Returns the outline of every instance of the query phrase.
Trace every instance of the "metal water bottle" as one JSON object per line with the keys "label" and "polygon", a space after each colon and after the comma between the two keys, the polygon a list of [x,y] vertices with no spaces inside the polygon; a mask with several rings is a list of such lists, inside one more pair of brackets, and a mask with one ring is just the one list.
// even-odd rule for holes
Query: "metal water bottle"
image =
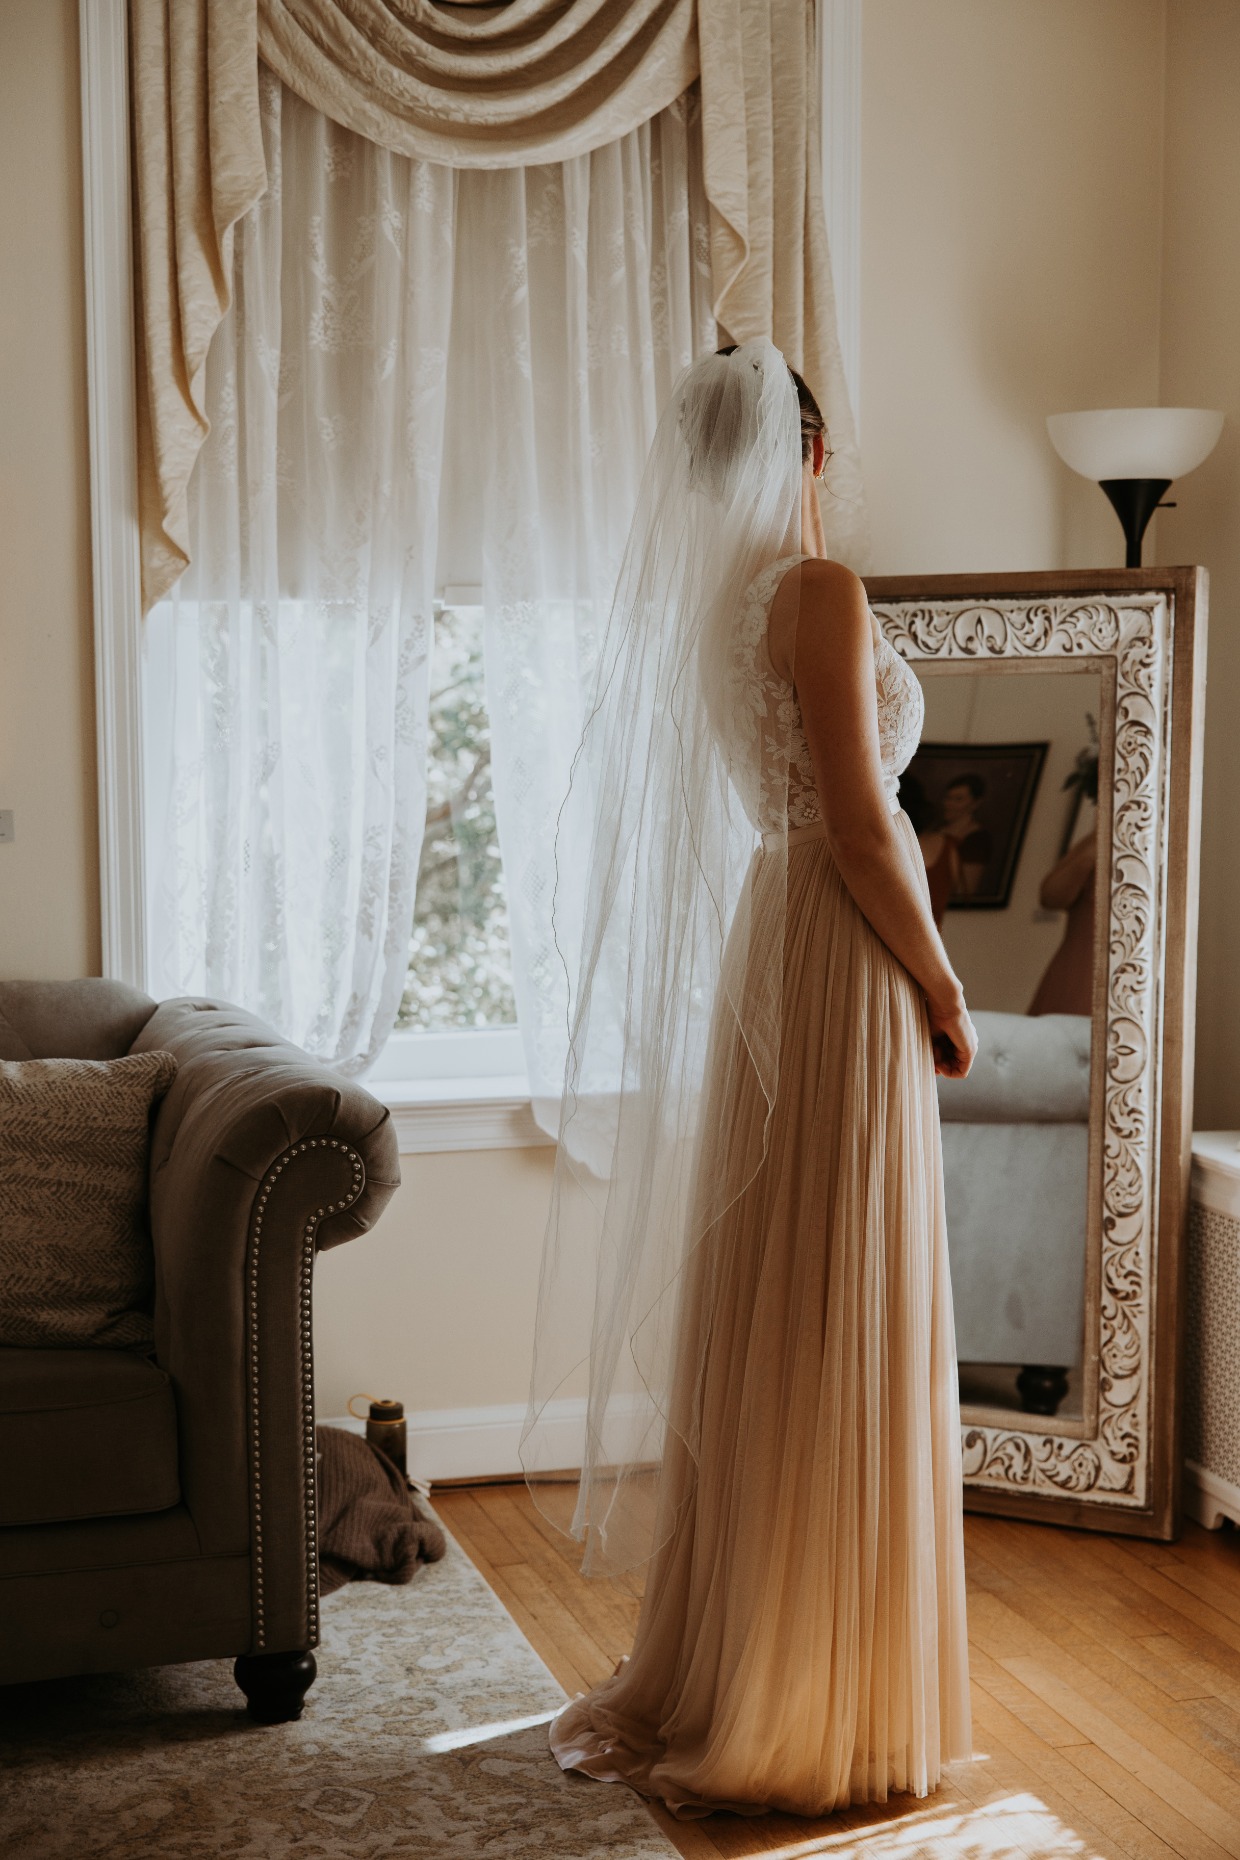
{"label": "metal water bottle", "polygon": [[390,1459],[403,1476],[407,1476],[407,1431],[403,1403],[397,1400],[383,1399],[370,1399],[365,1438],[370,1445]]}

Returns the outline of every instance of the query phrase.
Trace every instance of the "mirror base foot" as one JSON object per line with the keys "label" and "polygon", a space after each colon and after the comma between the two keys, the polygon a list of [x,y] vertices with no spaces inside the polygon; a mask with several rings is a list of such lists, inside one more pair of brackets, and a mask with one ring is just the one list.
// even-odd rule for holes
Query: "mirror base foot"
{"label": "mirror base foot", "polygon": [[1068,1390],[1068,1373],[1065,1367],[1039,1365],[1025,1365],[1018,1374],[1016,1383],[1024,1412],[1054,1417]]}

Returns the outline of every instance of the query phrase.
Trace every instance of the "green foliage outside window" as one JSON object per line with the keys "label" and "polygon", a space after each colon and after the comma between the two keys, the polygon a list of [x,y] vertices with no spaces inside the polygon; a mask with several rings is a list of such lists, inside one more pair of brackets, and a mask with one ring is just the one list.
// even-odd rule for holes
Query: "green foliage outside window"
{"label": "green foliage outside window", "polygon": [[436,613],[429,716],[427,819],[419,869],[407,981],[396,1026],[408,1030],[442,1030],[515,1025],[507,896],[498,844],[491,779],[490,734],[484,688],[481,609],[444,607]]}

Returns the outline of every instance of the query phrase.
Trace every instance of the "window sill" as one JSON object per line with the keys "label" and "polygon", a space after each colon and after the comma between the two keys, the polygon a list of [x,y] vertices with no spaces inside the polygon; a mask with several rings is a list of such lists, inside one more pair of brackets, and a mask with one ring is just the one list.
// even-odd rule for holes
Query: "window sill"
{"label": "window sill", "polygon": [[533,1116],[527,1079],[518,1075],[474,1078],[362,1081],[373,1095],[390,1108],[401,1155],[551,1145],[553,1140],[542,1130]]}

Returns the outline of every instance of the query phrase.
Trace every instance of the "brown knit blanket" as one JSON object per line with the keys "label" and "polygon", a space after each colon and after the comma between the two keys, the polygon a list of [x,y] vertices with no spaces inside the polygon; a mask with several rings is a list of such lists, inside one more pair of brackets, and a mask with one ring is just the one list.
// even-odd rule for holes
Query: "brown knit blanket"
{"label": "brown knit blanket", "polygon": [[319,1426],[316,1431],[318,1453],[319,1587],[324,1596],[351,1580],[367,1578],[395,1584],[410,1582],[420,1562],[436,1561],[445,1555],[445,1537],[438,1524],[418,1510],[406,1481],[395,1465],[360,1436],[338,1428]]}

